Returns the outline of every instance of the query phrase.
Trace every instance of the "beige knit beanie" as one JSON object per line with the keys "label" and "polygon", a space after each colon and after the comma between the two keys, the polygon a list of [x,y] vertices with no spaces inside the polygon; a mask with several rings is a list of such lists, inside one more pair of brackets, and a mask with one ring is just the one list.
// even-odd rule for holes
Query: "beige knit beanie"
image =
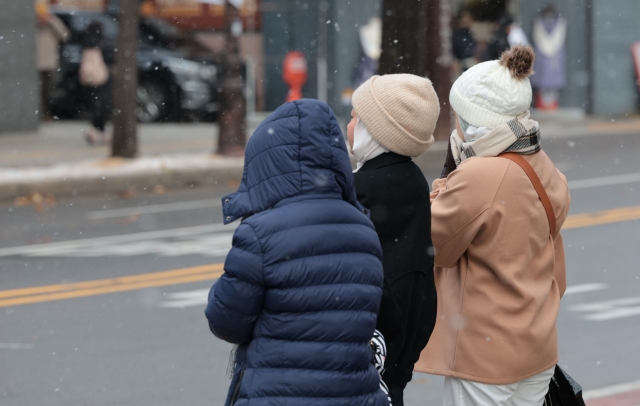
{"label": "beige knit beanie", "polygon": [[513,48],[504,52],[499,60],[485,62],[474,66],[463,73],[454,83],[451,89],[449,98],[451,106],[464,121],[476,127],[486,127],[491,128],[507,122],[517,117],[529,109],[532,98],[532,91],[529,76],[533,73],[532,69],[535,56],[534,52],[529,46],[514,46]]}
{"label": "beige knit beanie", "polygon": [[355,112],[375,140],[384,147],[391,151],[404,156],[416,157],[427,151],[434,142],[433,135],[440,110],[439,100],[430,80],[412,74],[392,74],[381,76],[373,76],[359,87],[352,96],[352,104]]}

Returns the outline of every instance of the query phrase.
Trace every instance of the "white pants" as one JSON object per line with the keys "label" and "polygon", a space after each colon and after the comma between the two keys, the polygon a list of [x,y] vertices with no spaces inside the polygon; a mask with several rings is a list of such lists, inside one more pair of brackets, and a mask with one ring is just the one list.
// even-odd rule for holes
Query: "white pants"
{"label": "white pants", "polygon": [[494,385],[481,383],[449,377],[445,377],[444,388],[444,406],[539,406],[543,404],[544,398],[548,391],[550,380],[554,374],[555,366],[539,374],[516,383],[505,385]]}

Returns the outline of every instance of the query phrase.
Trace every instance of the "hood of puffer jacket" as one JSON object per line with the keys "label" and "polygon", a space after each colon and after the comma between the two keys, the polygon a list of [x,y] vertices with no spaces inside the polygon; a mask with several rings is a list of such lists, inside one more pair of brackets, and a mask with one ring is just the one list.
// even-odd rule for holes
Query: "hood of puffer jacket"
{"label": "hood of puffer jacket", "polygon": [[305,195],[333,195],[350,203],[361,211],[367,213],[356,199],[353,176],[345,141],[334,113],[326,103],[309,99],[303,99],[284,104],[272,113],[255,131],[248,143],[246,150],[243,177],[237,192],[221,198],[225,225],[238,219],[267,210],[282,200]]}

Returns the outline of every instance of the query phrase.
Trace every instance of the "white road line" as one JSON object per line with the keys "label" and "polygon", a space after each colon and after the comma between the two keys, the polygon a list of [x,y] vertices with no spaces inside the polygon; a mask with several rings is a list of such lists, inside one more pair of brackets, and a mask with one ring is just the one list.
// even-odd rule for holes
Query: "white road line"
{"label": "white road line", "polygon": [[147,232],[118,235],[94,238],[74,240],[52,243],[21,246],[5,248],[0,248],[0,257],[16,255],[25,255],[40,256],[41,253],[54,253],[57,251],[61,253],[67,251],[76,250],[80,247],[86,247],[90,246],[97,247],[106,246],[110,244],[135,243],[144,243],[145,241],[164,238],[181,238],[199,234],[207,234],[223,232],[233,232],[239,223],[234,223],[226,226],[218,224],[188,227]]}
{"label": "white road line", "polygon": [[588,284],[574,285],[570,286],[566,288],[565,295],[590,292],[607,289],[609,285],[602,283],[586,283]]}
{"label": "white road line", "polygon": [[640,390],[640,380],[639,380],[613,385],[597,389],[589,390],[583,392],[583,400],[589,400],[612,396],[636,390]]}
{"label": "white road line", "polygon": [[205,289],[200,289],[189,291],[171,293],[167,295],[167,300],[161,303],[160,306],[166,308],[182,308],[196,306],[202,306],[208,304],[208,294],[211,289],[207,288]]}
{"label": "white road line", "polygon": [[632,297],[616,299],[612,300],[573,305],[568,308],[572,311],[591,313],[583,317],[585,320],[600,321],[604,321],[640,315],[640,296],[638,297]]}
{"label": "white road line", "polygon": [[204,199],[202,200],[197,200],[173,203],[151,205],[118,209],[105,210],[89,212],[85,215],[87,219],[93,220],[115,218],[132,216],[144,214],[150,214],[171,212],[178,211],[220,207],[221,203],[220,199]]}
{"label": "white road line", "polygon": [[584,317],[586,320],[599,321],[604,321],[622,318],[636,316],[640,315],[640,305],[635,307],[629,307],[609,310],[589,315]]}
{"label": "white road line", "polygon": [[629,183],[640,182],[640,173],[631,173],[629,174],[618,175],[612,176],[600,177],[578,180],[569,181],[568,184],[570,190],[575,190],[596,187],[614,185],[624,184]]}
{"label": "white road line", "polygon": [[4,349],[15,350],[24,350],[33,349],[33,345],[31,344],[11,343],[0,343],[0,350]]}
{"label": "white road line", "polygon": [[[209,288],[205,289],[201,289],[189,291],[171,293],[167,295],[167,301],[161,303],[161,307],[172,308],[179,308],[193,306],[203,305],[207,304]],[[575,285],[568,287],[564,295],[570,294],[588,292],[606,289],[609,285],[601,283],[588,283],[590,284]]]}

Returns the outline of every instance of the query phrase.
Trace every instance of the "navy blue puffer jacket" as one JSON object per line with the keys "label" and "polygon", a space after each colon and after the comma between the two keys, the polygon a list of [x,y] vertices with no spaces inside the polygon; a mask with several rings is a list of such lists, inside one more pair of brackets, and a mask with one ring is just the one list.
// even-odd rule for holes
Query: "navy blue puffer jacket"
{"label": "navy blue puffer jacket", "polygon": [[373,226],[356,199],[349,160],[344,140],[333,112],[326,104],[312,100],[299,100],[280,107],[261,124],[250,140],[246,150],[243,180],[237,192],[222,199],[225,223],[244,218],[233,237],[233,247],[226,258],[224,275],[212,287],[206,312],[212,332],[221,339],[240,345],[236,355],[237,363],[226,405],[245,406],[330,406],[389,405],[379,386],[379,376],[371,362],[372,352],[369,342],[375,329],[383,282],[380,244]]}

